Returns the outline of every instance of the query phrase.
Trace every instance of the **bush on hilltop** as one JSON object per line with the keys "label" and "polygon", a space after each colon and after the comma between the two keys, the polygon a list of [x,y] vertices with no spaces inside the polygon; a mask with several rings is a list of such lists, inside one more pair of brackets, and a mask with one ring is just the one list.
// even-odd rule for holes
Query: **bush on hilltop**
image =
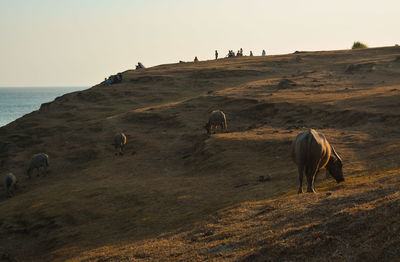
{"label": "bush on hilltop", "polygon": [[365,44],[358,41],[356,42],[354,42],[352,48],[353,49],[358,49],[367,48],[369,47]]}

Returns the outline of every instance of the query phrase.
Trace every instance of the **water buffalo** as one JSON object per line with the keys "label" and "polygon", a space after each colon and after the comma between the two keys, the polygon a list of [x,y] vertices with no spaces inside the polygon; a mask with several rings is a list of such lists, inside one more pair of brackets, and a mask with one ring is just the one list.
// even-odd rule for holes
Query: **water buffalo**
{"label": "water buffalo", "polygon": [[[124,133],[120,133],[116,135],[115,135],[113,144],[111,145],[114,145],[116,151],[118,150],[119,154],[122,155],[123,155],[124,146],[126,145],[126,137]],[[118,154],[117,152],[115,153],[116,155]]]}
{"label": "water buffalo", "polygon": [[330,145],[325,136],[312,129],[299,133],[292,145],[292,159],[298,165],[299,181],[299,185],[298,194],[302,193],[302,186],[303,174],[305,173],[307,180],[307,192],[315,192],[315,178],[320,169],[325,167],[333,178],[335,178],[338,183],[344,181],[342,169],[342,160],[335,150],[333,146]]}
{"label": "water buffalo", "polygon": [[48,175],[47,174],[47,169],[49,165],[49,158],[47,154],[43,153],[40,153],[35,155],[32,157],[27,173],[27,174],[30,179],[35,168],[36,170],[37,168],[38,172],[37,176],[41,175],[40,174],[40,169],[43,168],[44,172],[44,176]]}
{"label": "water buffalo", "polygon": [[5,175],[4,179],[4,183],[6,191],[7,196],[10,197],[14,194],[14,192],[17,188],[18,181],[16,177],[11,173],[9,173]]}
{"label": "water buffalo", "polygon": [[214,131],[219,125],[221,128],[222,129],[227,129],[227,123],[225,113],[219,110],[213,110],[209,118],[209,120],[204,127],[207,131],[207,134],[210,134],[211,129],[214,128]]}

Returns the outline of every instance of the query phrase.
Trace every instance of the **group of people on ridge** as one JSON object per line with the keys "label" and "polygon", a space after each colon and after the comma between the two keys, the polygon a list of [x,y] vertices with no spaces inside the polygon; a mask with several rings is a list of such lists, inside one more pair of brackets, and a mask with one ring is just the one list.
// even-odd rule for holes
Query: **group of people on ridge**
{"label": "group of people on ridge", "polygon": [[109,79],[105,78],[105,85],[110,85],[118,83],[121,83],[122,81],[122,73],[117,73],[119,74],[109,76]]}
{"label": "group of people on ridge", "polygon": [[[122,82],[122,75],[123,74],[119,73],[116,75],[112,75],[107,79],[106,77],[104,82],[106,86]],[[229,50],[228,54],[226,57],[235,57],[243,56],[243,49],[241,48],[237,51],[236,55],[235,52],[233,50]],[[140,62],[138,62],[137,66],[136,64],[136,69],[142,69],[147,68]],[[219,54],[217,50],[215,50],[215,51],[215,58],[217,61]],[[199,59],[195,55],[194,62],[199,62]],[[262,56],[266,56],[266,51],[264,50],[262,50]],[[253,52],[251,51],[250,50],[249,56],[253,56]],[[183,61],[180,61],[178,62],[183,63]]]}
{"label": "group of people on ridge", "polygon": [[136,69],[143,69],[146,67],[140,62],[139,61],[137,66],[136,64]]}
{"label": "group of people on ridge", "polygon": [[[114,84],[121,83],[122,81],[122,73],[117,73],[116,75],[112,75],[107,78],[105,78],[104,83],[106,86]],[[136,69],[142,69],[146,67],[140,62],[139,61],[137,66],[136,64]]]}
{"label": "group of people on ridge", "polygon": [[[229,50],[227,56],[225,57],[233,57],[237,56],[235,57],[243,56],[243,49],[241,48],[237,51],[236,55],[235,52],[233,50]],[[215,59],[218,59],[218,52],[216,49],[215,54]],[[266,56],[266,51],[264,50],[262,50],[262,56]],[[253,56],[253,52],[251,51],[250,50],[249,56]]]}

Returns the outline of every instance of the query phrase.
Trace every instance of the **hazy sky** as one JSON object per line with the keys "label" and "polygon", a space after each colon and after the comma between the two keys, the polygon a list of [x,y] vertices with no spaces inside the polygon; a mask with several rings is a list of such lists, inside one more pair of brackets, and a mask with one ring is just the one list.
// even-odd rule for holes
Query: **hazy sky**
{"label": "hazy sky", "polygon": [[244,1],[228,0],[33,0],[0,0],[0,86],[92,86],[103,80],[106,76],[133,68],[139,60],[146,66],[192,60],[196,55],[200,60],[213,59],[216,48],[224,57],[229,49],[237,50],[242,47],[247,56],[251,49],[258,56],[264,48],[268,54],[290,53],[299,50],[326,50],[350,48],[354,41],[361,41],[372,47],[400,45],[400,0],[349,0],[326,1],[322,0],[250,0]]}

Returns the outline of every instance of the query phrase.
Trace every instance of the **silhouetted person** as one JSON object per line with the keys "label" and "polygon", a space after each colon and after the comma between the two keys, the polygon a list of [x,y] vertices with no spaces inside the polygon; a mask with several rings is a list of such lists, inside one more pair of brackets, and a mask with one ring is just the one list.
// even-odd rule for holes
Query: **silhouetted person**
{"label": "silhouetted person", "polygon": [[250,52],[250,56],[253,56],[253,52],[251,50]]}
{"label": "silhouetted person", "polygon": [[215,50],[215,58],[217,61],[218,57],[218,52],[219,51]]}
{"label": "silhouetted person", "polygon": [[198,56],[195,56],[194,61],[194,62],[198,62],[199,61],[197,57]]}
{"label": "silhouetted person", "polygon": [[266,51],[264,50],[262,50],[262,56],[266,56]]}

